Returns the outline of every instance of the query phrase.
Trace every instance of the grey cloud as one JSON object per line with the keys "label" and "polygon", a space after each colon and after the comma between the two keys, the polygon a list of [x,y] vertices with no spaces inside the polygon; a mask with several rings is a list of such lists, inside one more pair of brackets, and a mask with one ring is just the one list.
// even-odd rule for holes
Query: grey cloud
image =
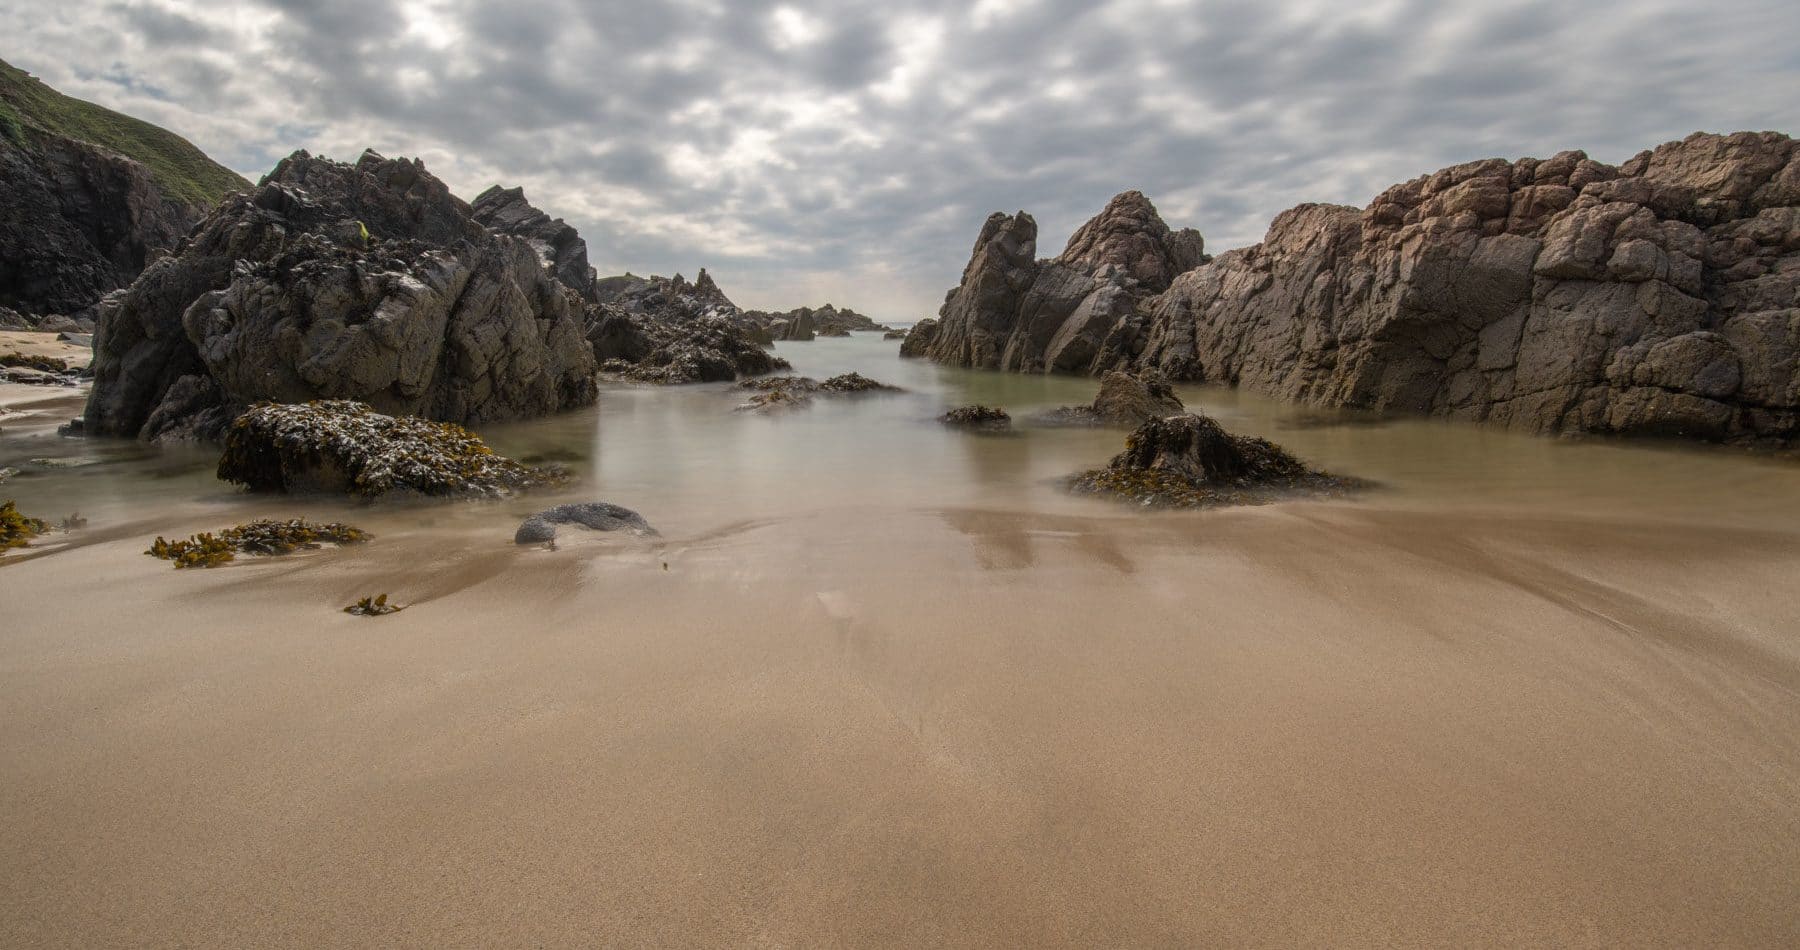
{"label": "grey cloud", "polygon": [[[702,264],[747,305],[796,306],[800,287],[886,318],[927,316],[955,278],[988,212],[1027,208],[1039,218],[1045,255],[1118,190],[1140,187],[1175,225],[1199,226],[1215,250],[1259,240],[1273,215],[1302,200],[1364,204],[1382,188],[1459,160],[1584,148],[1609,161],[1696,129],[1798,128],[1800,66],[1787,41],[1800,27],[1800,9],[1785,0],[1747,0],[1700,6],[1674,0],[1573,4],[1414,0],[1354,5],[1331,2],[1014,0],[978,15],[962,0],[689,2],[414,0],[66,0],[51,7],[26,0],[0,0],[0,34],[18,39],[1,55],[69,91],[170,126],[254,179],[294,147],[350,158],[364,146],[420,156],[466,197],[495,182],[524,185],[533,202],[581,228],[601,269],[691,274]],[[772,29],[783,7],[809,27],[792,43]],[[909,61],[933,34],[932,56]],[[237,6],[259,15],[220,16]]]}

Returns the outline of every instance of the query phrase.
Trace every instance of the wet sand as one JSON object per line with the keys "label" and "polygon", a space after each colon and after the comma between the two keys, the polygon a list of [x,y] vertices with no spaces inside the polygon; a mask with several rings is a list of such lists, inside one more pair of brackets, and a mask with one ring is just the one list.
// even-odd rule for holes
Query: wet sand
{"label": "wet sand", "polygon": [[[1800,652],[1795,616],[1800,539],[1792,529],[1615,515],[1542,517],[1382,498],[1154,517],[1093,503],[1035,508],[891,503],[745,519],[655,511],[662,542],[571,541],[555,551],[513,549],[513,519],[489,513],[479,529],[389,513],[369,546],[180,573],[139,553],[149,535],[221,527],[220,512],[197,501],[0,560],[0,815],[0,944],[7,946],[1792,946],[1800,936]],[[356,597],[384,591],[410,608],[376,620],[337,612]]]}

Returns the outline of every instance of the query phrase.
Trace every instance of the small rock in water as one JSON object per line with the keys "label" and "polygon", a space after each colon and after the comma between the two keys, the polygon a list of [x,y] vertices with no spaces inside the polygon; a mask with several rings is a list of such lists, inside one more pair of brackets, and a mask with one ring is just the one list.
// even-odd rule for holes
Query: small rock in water
{"label": "small rock in water", "polygon": [[653,536],[658,533],[638,513],[622,507],[603,502],[559,505],[533,515],[522,522],[515,534],[515,543],[521,545],[551,543],[557,538],[557,525],[572,524],[601,532],[626,530],[635,536]]}
{"label": "small rock in water", "polygon": [[1003,409],[979,405],[969,405],[950,410],[938,419],[941,423],[948,425],[986,431],[999,431],[1011,429],[1011,418]]}

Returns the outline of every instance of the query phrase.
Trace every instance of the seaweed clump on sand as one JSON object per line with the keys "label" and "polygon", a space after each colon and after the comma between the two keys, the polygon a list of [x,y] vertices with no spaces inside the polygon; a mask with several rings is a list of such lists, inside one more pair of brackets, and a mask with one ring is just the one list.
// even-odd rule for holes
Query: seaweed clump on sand
{"label": "seaweed clump on sand", "polygon": [[1148,420],[1127,436],[1126,450],[1113,458],[1105,468],[1074,475],[1068,483],[1074,492],[1107,496],[1149,507],[1198,508],[1265,503],[1293,495],[1336,496],[1367,486],[1364,482],[1311,469],[1277,445],[1264,439],[1230,434],[1208,417],[1190,413]]}
{"label": "seaweed clump on sand", "polygon": [[939,421],[948,425],[983,431],[996,431],[1009,430],[1011,426],[1011,417],[1004,409],[979,405],[970,405],[953,409],[939,417]]}
{"label": "seaweed clump on sand", "polygon": [[429,496],[499,497],[515,491],[566,483],[569,474],[557,467],[536,468],[496,454],[478,437],[460,425],[378,413],[366,404],[345,400],[322,400],[299,404],[260,404],[241,415],[230,425],[217,477],[259,491],[328,491],[372,498],[393,492]]}
{"label": "seaweed clump on sand", "polygon": [[29,517],[18,511],[14,501],[9,500],[0,504],[0,551],[27,546],[32,538],[42,535],[50,529],[48,523],[40,519]]}
{"label": "seaweed clump on sand", "polygon": [[145,554],[174,562],[175,568],[198,567],[213,567],[232,561],[238,553],[262,556],[280,556],[299,550],[319,549],[323,543],[345,545],[366,542],[370,536],[360,529],[341,523],[313,523],[300,518],[285,521],[260,520],[229,528],[216,534],[208,532],[194,535],[185,540],[167,540],[159,535]]}
{"label": "seaweed clump on sand", "polygon": [[400,605],[389,603],[387,594],[383,593],[372,597],[364,597],[355,603],[344,608],[344,612],[359,616],[381,616],[398,612],[406,608]]}

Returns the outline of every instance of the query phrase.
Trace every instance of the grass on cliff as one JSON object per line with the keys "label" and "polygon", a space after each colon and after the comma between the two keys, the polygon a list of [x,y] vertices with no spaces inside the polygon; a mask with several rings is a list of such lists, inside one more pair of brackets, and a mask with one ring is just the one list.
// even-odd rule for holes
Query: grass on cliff
{"label": "grass on cliff", "polygon": [[165,129],[82,100],[63,95],[22,70],[0,60],[0,138],[23,146],[34,132],[88,142],[138,161],[147,167],[167,197],[187,204],[213,206],[230,193],[250,189],[249,181],[213,161],[187,140]]}

